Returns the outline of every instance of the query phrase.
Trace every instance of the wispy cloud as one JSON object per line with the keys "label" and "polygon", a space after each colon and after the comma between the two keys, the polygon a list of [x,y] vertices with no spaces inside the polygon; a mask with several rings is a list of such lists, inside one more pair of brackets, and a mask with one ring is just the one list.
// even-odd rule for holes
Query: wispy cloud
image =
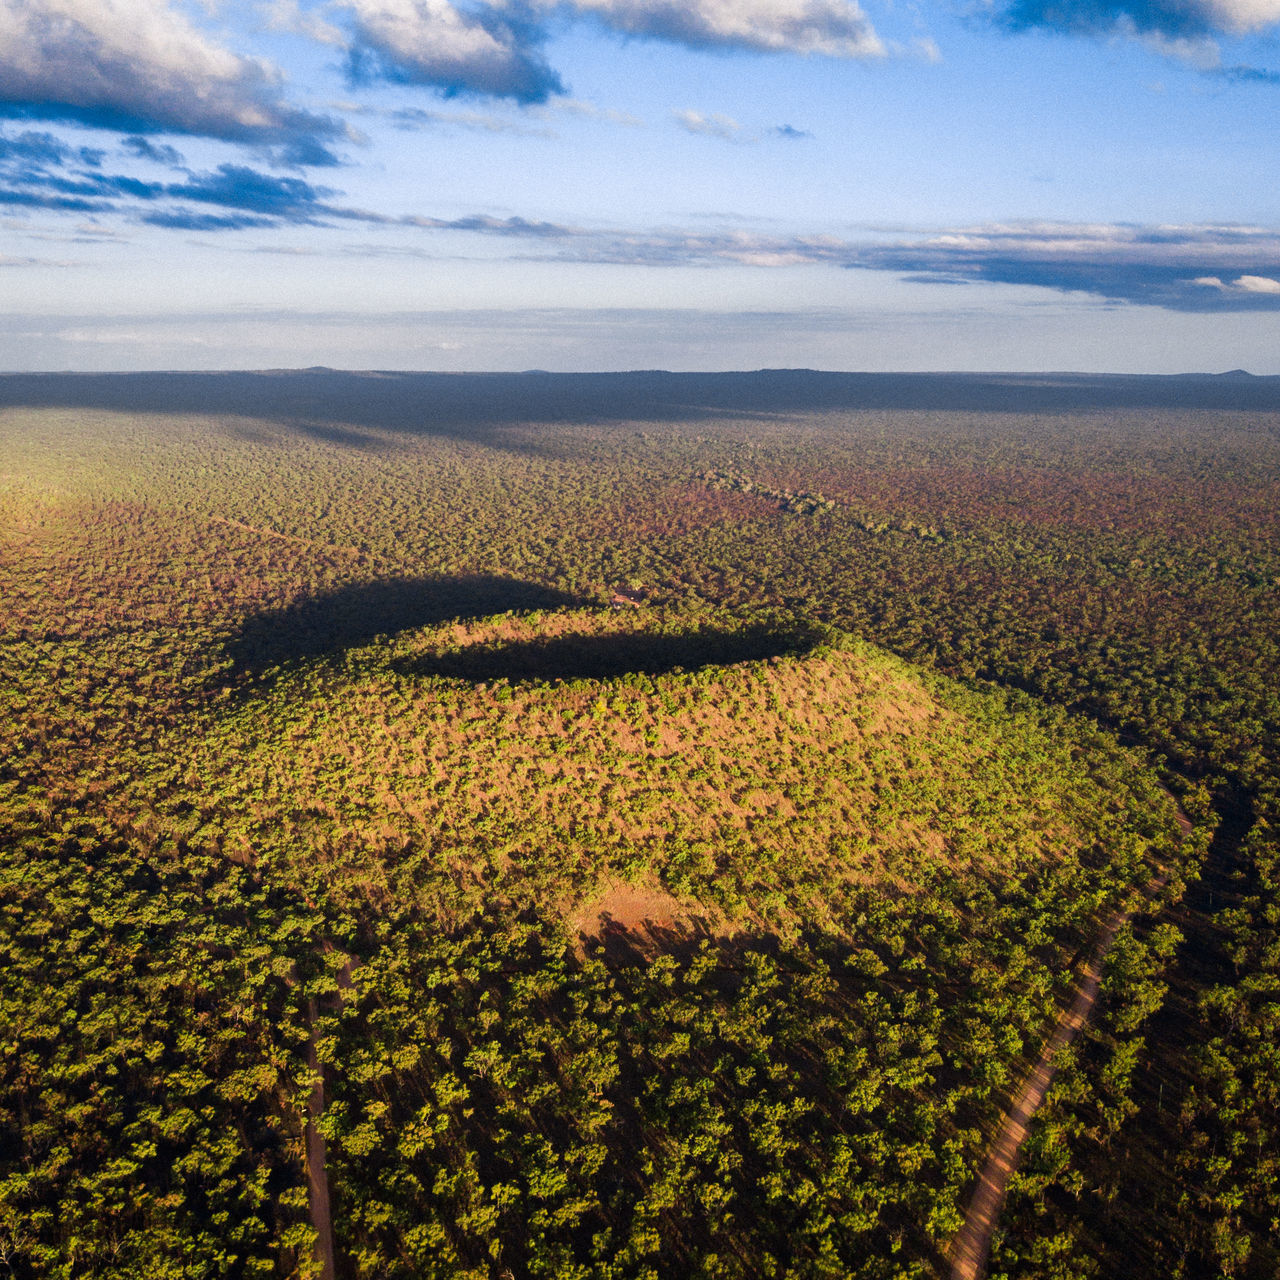
{"label": "wispy cloud", "polygon": [[474,215],[451,219],[434,218],[417,215],[407,215],[396,219],[376,219],[385,224],[416,227],[421,229],[470,232],[507,238],[563,241],[593,236],[589,230],[545,221],[528,220],[518,217],[499,218],[488,215]]}
{"label": "wispy cloud", "polygon": [[640,127],[645,123],[642,119],[628,112],[601,106],[592,102],[571,98],[560,98],[543,107],[533,109],[539,114],[557,113],[629,127]]}
{"label": "wispy cloud", "polygon": [[705,113],[691,109],[673,110],[673,116],[679,127],[692,134],[715,138],[735,144],[755,144],[767,139],[789,141],[812,139],[812,134],[787,124],[770,127],[762,132],[754,129],[749,129],[732,117],[719,113]]}
{"label": "wispy cloud", "polygon": [[50,121],[67,120],[140,135],[170,133],[210,137],[258,147],[284,163],[314,165],[337,163],[331,146],[345,135],[339,122],[294,107],[283,98],[280,74],[265,61],[243,57],[210,40],[167,0],[0,0],[0,116]]}
{"label": "wispy cloud", "polygon": [[75,264],[67,262],[24,256],[16,256],[5,254],[0,254],[0,269],[41,266],[42,267],[63,267]]}
{"label": "wispy cloud", "polygon": [[1081,292],[1119,302],[1144,304],[1184,311],[1272,309],[1280,305],[1280,297],[1247,287],[1213,290],[1197,282],[1212,277],[1236,280],[1280,275],[1280,231],[1270,228],[1231,225],[1155,226],[1146,225],[1029,223],[955,229],[914,242],[876,246],[860,250],[849,264],[952,282],[981,281],[1038,286],[1066,292]]}
{"label": "wispy cloud", "polygon": [[[522,104],[516,107],[497,106],[492,110],[469,110],[410,107],[387,108],[348,100],[334,101],[329,104],[334,110],[358,117],[385,119],[398,128],[408,131],[425,131],[440,128],[457,128],[475,132],[545,138],[558,136],[549,125],[558,119],[571,118],[627,127],[641,127],[645,122],[633,114],[570,98],[557,98],[541,104]],[[530,123],[531,120],[546,122],[542,124]]]}
{"label": "wispy cloud", "polygon": [[[986,283],[1034,286],[1064,293],[1081,293],[1112,301],[1184,311],[1280,309],[1280,291],[1270,287],[1280,276],[1280,229],[1229,225],[1149,226],[1114,224],[1016,223],[947,229],[928,234],[856,240],[830,236],[783,236],[745,232],[610,232],[542,226],[538,239],[559,244],[530,255],[558,260],[655,267],[732,265],[768,268],[820,265],[894,273],[905,279],[938,286]],[[520,234],[512,224],[506,234]]]}
{"label": "wispy cloud", "polygon": [[474,132],[530,137],[553,137],[553,132],[548,128],[530,125],[519,120],[483,112],[467,111],[444,111],[412,107],[396,109],[386,112],[386,118],[398,128],[410,131],[419,131],[434,128],[456,128]]}
{"label": "wispy cloud", "polygon": [[273,227],[277,224],[274,219],[250,214],[209,214],[178,209],[174,210],[158,210],[142,214],[141,221],[152,226],[169,229],[201,232],[226,231]]}
{"label": "wispy cloud", "polygon": [[[645,267],[733,266],[766,269],[819,266],[886,272],[923,284],[953,286],[980,283],[1032,286],[1108,300],[1189,312],[1280,309],[1280,228],[1225,224],[1159,225],[1034,222],[996,223],[916,232],[883,228],[855,237],[771,233],[738,228],[701,230],[600,227],[488,212],[446,218],[422,213],[391,214],[345,205],[338,190],[242,165],[225,164],[210,172],[187,172],[182,181],[146,181],[89,165],[78,151],[50,135],[30,131],[0,139],[0,205],[114,216],[154,227],[207,233],[363,224],[390,233],[379,252],[417,255],[430,245],[413,237],[433,233],[480,236],[507,242],[515,259]],[[699,117],[734,138],[737,121]]]}
{"label": "wispy cloud", "polygon": [[91,222],[82,222],[65,231],[37,230],[28,218],[13,218],[0,221],[1,227],[28,240],[65,244],[120,243],[130,238],[126,233]]}
{"label": "wispy cloud", "polygon": [[182,167],[185,163],[185,158],[173,147],[166,144],[158,144],[143,136],[135,135],[122,139],[121,148],[126,154],[136,158],[171,167]]}
{"label": "wispy cloud", "polygon": [[0,204],[12,207],[54,210],[58,211],[91,213],[109,210],[110,206],[102,202],[44,194],[35,192],[0,190]]}
{"label": "wispy cloud", "polygon": [[674,117],[681,128],[690,133],[718,138],[726,141],[739,142],[747,139],[741,124],[731,117],[717,113],[706,114],[691,109],[673,111]]}
{"label": "wispy cloud", "polygon": [[1249,83],[1271,85],[1280,84],[1280,73],[1264,69],[1241,64],[1216,68],[1215,74],[1229,81],[1237,83]]}

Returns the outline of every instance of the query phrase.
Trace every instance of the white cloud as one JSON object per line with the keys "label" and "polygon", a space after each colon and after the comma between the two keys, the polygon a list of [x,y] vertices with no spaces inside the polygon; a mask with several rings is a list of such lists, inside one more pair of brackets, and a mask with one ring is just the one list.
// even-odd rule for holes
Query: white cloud
{"label": "white cloud", "polygon": [[33,118],[72,118],[107,127],[192,134],[287,148],[302,162],[320,163],[331,159],[316,140],[339,135],[336,123],[295,109],[282,101],[280,73],[263,60],[243,57],[215,43],[165,0],[0,0],[0,110]]}
{"label": "white cloud", "polygon": [[283,31],[304,36],[317,42],[335,47],[345,47],[346,40],[342,31],[313,12],[306,12],[300,9],[298,0],[262,0],[259,7],[268,28],[277,31]]}
{"label": "white cloud", "polygon": [[463,12],[447,0],[337,0],[335,8],[345,11],[355,20],[355,38],[350,47],[356,72],[404,82],[435,85],[448,91],[511,97],[520,101],[539,102],[564,89],[556,75],[545,63],[527,29],[510,24],[492,6],[475,13]]}
{"label": "white cloud", "polygon": [[1193,11],[1201,12],[1207,25],[1213,29],[1232,34],[1241,34],[1257,30],[1280,22],[1280,0],[1201,0],[1198,4],[1193,1],[1188,7]]}
{"label": "white cloud", "polygon": [[717,113],[706,114],[690,109],[672,112],[679,126],[690,133],[714,137],[729,141],[745,141],[742,125],[731,117]]}
{"label": "white cloud", "polygon": [[541,9],[566,8],[594,17],[619,32],[681,43],[694,47],[715,46],[849,58],[881,57],[886,49],[855,0],[534,0]]}
{"label": "white cloud", "polygon": [[1182,61],[1205,73],[1230,75],[1237,79],[1273,80],[1273,74],[1250,67],[1223,68],[1217,36],[1246,36],[1280,24],[1280,0],[987,0],[992,11],[1003,25],[1012,30],[1042,28],[1095,37],[1120,37],[1138,41],[1156,53]]}
{"label": "white cloud", "polygon": [[552,130],[544,127],[532,127],[519,120],[477,111],[443,111],[412,107],[383,111],[382,114],[397,127],[407,131],[421,131],[433,128],[458,128],[474,132],[548,138],[556,136]]}
{"label": "white cloud", "polygon": [[22,257],[0,254],[0,269],[7,268],[32,267],[46,267],[63,268],[83,265],[84,264],[68,260],[54,260],[31,257]]}
{"label": "white cloud", "polygon": [[[377,79],[434,86],[446,92],[509,97],[526,106],[564,95],[565,87],[542,53],[552,17],[586,17],[622,34],[668,41],[693,48],[738,49],[847,58],[883,57],[889,53],[855,0],[475,0],[462,6],[450,0],[328,0],[326,13],[348,20],[345,32],[299,8],[298,0],[258,0],[269,24],[347,48],[353,79]],[[914,52],[925,58],[936,57],[936,49],[926,40]]]}
{"label": "white cloud", "polygon": [[1270,294],[1280,294],[1280,280],[1272,278],[1253,275],[1241,275],[1234,283],[1235,287],[1247,293]]}
{"label": "white cloud", "polygon": [[1205,35],[1186,36],[1170,34],[1161,30],[1138,30],[1130,19],[1126,17],[1117,22],[1116,34],[1139,42],[1155,54],[1181,62],[1201,72],[1212,73],[1221,67],[1221,50],[1217,41]]}
{"label": "white cloud", "polygon": [[1226,284],[1220,277],[1214,276],[1196,277],[1190,282],[1194,285],[1209,288],[1226,293],[1237,293],[1275,295],[1280,295],[1280,280],[1264,276],[1245,274]]}

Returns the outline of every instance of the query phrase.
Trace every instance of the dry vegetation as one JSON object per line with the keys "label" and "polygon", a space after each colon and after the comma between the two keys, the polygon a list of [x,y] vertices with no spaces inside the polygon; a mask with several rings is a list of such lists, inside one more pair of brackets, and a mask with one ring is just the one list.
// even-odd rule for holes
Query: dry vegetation
{"label": "dry vegetation", "polygon": [[[303,1141],[317,1060],[325,1074],[324,1132],[340,1275],[370,1277],[936,1276],[1009,1087],[1037,1056],[1104,919],[1143,900],[1156,866],[1172,872],[1151,914],[1122,931],[1108,966],[1100,1027],[1057,1077],[993,1258],[1004,1277],[1110,1274],[1263,1276],[1276,1260],[1275,882],[1277,466],[1274,417],[1161,413],[1026,417],[887,410],[776,417],[722,412],[557,422],[394,401],[394,378],[314,396],[279,378],[273,411],[30,407],[0,414],[0,1020],[0,1259],[17,1277],[303,1275],[314,1269]],[[1197,823],[1180,846],[1170,785]],[[1182,899],[1218,825],[1208,875]]]}
{"label": "dry vegetation", "polygon": [[[652,614],[574,611],[449,624],[346,653],[341,671],[284,676],[216,708],[201,732],[186,720],[154,744],[159,758],[184,761],[155,806],[132,796],[113,815],[156,838],[189,832],[194,810],[209,846],[300,879],[325,876],[329,893],[414,893],[416,868],[424,862],[521,909],[572,909],[608,877],[652,878],[704,906],[794,931],[807,923],[839,928],[850,896],[882,882],[910,889],[932,873],[1008,881],[1095,839],[1096,811],[1108,803],[1101,791],[1062,788],[1073,754],[1011,715],[980,718],[950,709],[893,660],[837,636],[739,628],[714,615]],[[745,651],[778,648],[776,656],[724,665],[693,665],[727,644]],[[694,670],[646,674],[645,654],[665,665],[677,654]],[[582,677],[604,654],[624,668],[613,678]],[[498,675],[521,668],[561,671],[550,679]],[[167,819],[176,802],[184,816],[178,829]],[[217,779],[216,794],[205,795],[203,779]]]}

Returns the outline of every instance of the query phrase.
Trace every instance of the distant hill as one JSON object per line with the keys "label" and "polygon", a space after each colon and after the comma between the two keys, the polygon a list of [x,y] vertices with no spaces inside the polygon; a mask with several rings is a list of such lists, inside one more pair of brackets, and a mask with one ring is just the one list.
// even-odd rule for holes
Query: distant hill
{"label": "distant hill", "polygon": [[130,413],[209,413],[306,422],[319,431],[336,424],[429,435],[474,436],[484,428],[515,423],[569,423],[714,419],[729,414],[767,414],[870,410],[1025,413],[1157,408],[1280,410],[1280,377],[1257,377],[1242,373],[1157,376],[1081,374],[841,373],[800,370],[712,373],[635,372],[588,374],[543,373],[430,373],[379,371],[300,370],[259,373],[0,374],[0,407],[98,408]]}

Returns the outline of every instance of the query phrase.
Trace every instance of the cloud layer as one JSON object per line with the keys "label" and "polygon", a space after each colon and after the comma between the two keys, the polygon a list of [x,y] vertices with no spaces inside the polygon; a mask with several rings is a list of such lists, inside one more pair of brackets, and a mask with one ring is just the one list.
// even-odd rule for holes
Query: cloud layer
{"label": "cloud layer", "polygon": [[[1065,292],[1082,292],[1109,300],[1188,311],[1280,309],[1280,290],[1242,282],[1280,279],[1280,232],[1273,228],[1230,225],[1151,226],[1116,224],[1021,223],[958,229],[912,242],[863,249],[849,265],[896,271],[929,282],[961,284],[979,281],[1038,286]],[[1221,282],[1218,289],[1204,283],[1211,277]]]}
{"label": "cloud layer", "polygon": [[[146,180],[105,169],[103,151],[71,146],[51,133],[28,130],[15,135],[0,135],[0,206],[105,215],[116,214],[144,224],[177,229],[230,230],[320,223],[324,218],[365,217],[325,202],[334,192],[297,178],[266,173],[245,165],[225,164],[210,172],[199,173],[183,168],[180,181]],[[179,169],[182,159],[171,147],[156,148],[144,138],[128,137],[119,148],[122,156],[136,156]],[[220,212],[207,212],[211,205]]]}
{"label": "cloud layer", "polygon": [[[658,40],[694,48],[849,58],[881,57],[887,51],[855,0],[472,0],[335,0],[304,11],[296,0],[264,0],[259,9],[268,26],[343,49],[352,83],[379,81],[430,87],[448,96],[463,94],[537,105],[568,91],[543,51],[553,24],[587,19],[623,36]],[[0,0],[0,117],[69,121],[146,136],[160,133],[201,136],[258,147],[285,164],[316,165],[337,163],[332,147],[346,134],[339,122],[288,103],[280,74],[270,63],[226,49],[194,24],[171,0]]]}
{"label": "cloud layer", "polygon": [[[1269,227],[1035,223],[985,224],[911,233],[846,236],[592,226],[484,213],[448,217],[357,208],[333,188],[240,161],[197,170],[156,134],[219,138],[293,165],[334,163],[332,144],[345,135],[339,123],[289,104],[279,75],[268,63],[226,49],[175,8],[177,0],[0,0],[0,118],[89,124],[117,131],[119,138],[101,146],[74,145],[54,132],[14,125],[0,135],[0,206],[15,216],[43,211],[100,217],[120,224],[208,234],[362,226],[386,242],[363,251],[429,255],[434,236],[480,236],[503,242],[508,257],[556,263],[759,268],[818,266],[885,272],[919,283],[952,286],[978,283],[1034,286],[1106,300],[1188,312],[1280,310],[1280,231]],[[711,48],[848,58],[879,56],[884,50],[854,0],[481,0],[331,0],[304,13],[294,0],[271,0],[270,21],[345,51],[353,76],[536,104],[565,91],[542,51],[554,23],[588,19],[623,35]],[[1260,29],[1280,20],[1280,0],[1004,0],[1004,23],[1100,33],[1121,29],[1180,42]],[[481,112],[399,106],[361,108],[406,129],[447,125],[479,132],[546,132]],[[679,109],[673,122],[689,133],[739,143],[807,137],[789,124],[755,132],[727,115]],[[600,115],[599,109],[567,99],[525,114],[546,120],[553,110]],[[1258,79],[1248,68],[1219,69],[1220,73]]]}
{"label": "cloud layer", "polygon": [[0,0],[0,115],[49,121],[66,120],[139,134],[168,133],[205,136],[269,149],[286,162],[309,164],[335,163],[330,145],[344,133],[337,121],[294,108],[283,99],[279,75],[266,62],[241,56],[214,43],[165,0]]}
{"label": "cloud layer", "polygon": [[[144,180],[111,171],[101,150],[73,147],[49,133],[29,131],[0,138],[0,206],[114,216],[139,224],[184,231],[231,232],[305,226],[331,229],[354,225],[383,229],[390,239],[360,252],[430,256],[432,233],[450,233],[502,240],[511,258],[566,264],[602,264],[652,268],[734,266],[760,269],[819,266],[887,272],[917,283],[954,286],[981,283],[1030,286],[1185,312],[1280,310],[1280,229],[1235,225],[1158,226],[1114,224],[1036,223],[991,224],[893,236],[777,235],[734,229],[715,231],[617,229],[480,213],[448,218],[416,213],[388,214],[342,204],[339,191],[239,164],[224,164],[206,173],[182,169],[180,179]],[[132,138],[120,150],[131,153]]]}
{"label": "cloud layer", "polygon": [[[887,51],[855,0],[489,0],[463,8],[446,0],[333,0],[332,12],[345,15],[351,27],[347,47],[351,74],[356,81],[375,79],[432,86],[449,95],[464,94],[510,98],[521,103],[539,103],[567,91],[560,78],[543,53],[550,24],[585,17],[621,35],[653,39],[697,49],[741,50],[848,58],[879,58]],[[299,33],[315,35],[313,17],[299,14],[291,24]],[[283,22],[286,11],[277,0],[276,15]]]}
{"label": "cloud layer", "polygon": [[[832,236],[773,236],[747,232],[609,232],[539,223],[535,234],[541,245],[522,256],[560,261],[656,267],[730,265],[767,268],[819,265],[893,273],[909,281],[933,285],[1009,284],[1091,295],[1104,300],[1187,312],[1280,310],[1280,229],[1228,225],[1148,226],[1105,224],[1021,223],[962,228],[891,240],[849,240]],[[498,228],[457,222],[434,226],[493,232]],[[525,235],[516,219],[500,224],[504,236]]]}

